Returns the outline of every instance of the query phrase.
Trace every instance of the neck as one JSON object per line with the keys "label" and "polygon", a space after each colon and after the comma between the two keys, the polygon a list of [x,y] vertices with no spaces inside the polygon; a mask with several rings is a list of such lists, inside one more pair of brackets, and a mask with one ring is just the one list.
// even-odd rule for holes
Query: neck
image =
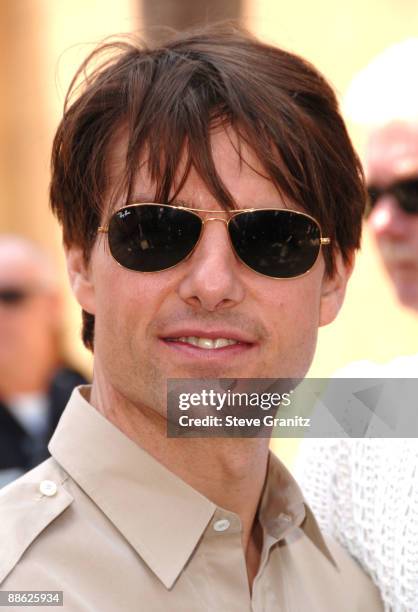
{"label": "neck", "polygon": [[242,543],[247,561],[247,569],[250,585],[258,570],[262,542],[261,527],[256,519],[257,511],[267,472],[269,439],[252,438],[233,439],[223,438],[168,438],[166,432],[166,419],[155,411],[147,407],[135,405],[108,388],[105,391],[95,378],[92,388],[90,403],[121,431],[177,476],[218,506],[235,513],[240,517],[242,528]]}

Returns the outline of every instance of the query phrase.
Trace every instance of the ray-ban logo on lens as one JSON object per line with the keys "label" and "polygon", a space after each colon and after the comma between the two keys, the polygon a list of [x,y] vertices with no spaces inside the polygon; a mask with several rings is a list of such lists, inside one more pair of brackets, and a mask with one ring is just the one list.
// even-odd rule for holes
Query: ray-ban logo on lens
{"label": "ray-ban logo on lens", "polygon": [[131,211],[125,210],[126,211],[121,211],[118,213],[118,217],[122,219],[126,217],[131,214]]}

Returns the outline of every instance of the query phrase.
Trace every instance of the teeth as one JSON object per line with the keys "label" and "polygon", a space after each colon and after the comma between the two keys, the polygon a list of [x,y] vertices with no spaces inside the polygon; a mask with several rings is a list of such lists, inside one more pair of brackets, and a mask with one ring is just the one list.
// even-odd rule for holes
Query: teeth
{"label": "teeth", "polygon": [[215,349],[220,348],[231,345],[238,344],[238,341],[230,339],[224,338],[218,338],[214,339],[199,337],[182,337],[174,339],[176,340],[202,348],[207,349]]}

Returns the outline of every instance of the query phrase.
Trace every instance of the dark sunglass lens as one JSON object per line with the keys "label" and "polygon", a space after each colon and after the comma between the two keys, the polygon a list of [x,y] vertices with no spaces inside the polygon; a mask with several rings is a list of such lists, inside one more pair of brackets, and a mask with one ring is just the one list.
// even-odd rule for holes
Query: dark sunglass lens
{"label": "dark sunglass lens", "polygon": [[398,200],[399,204],[403,211],[409,214],[418,214],[418,179],[413,179],[400,182],[392,189],[393,194],[396,198]]}
{"label": "dark sunglass lens", "polygon": [[22,290],[18,289],[0,289],[0,302],[6,305],[12,306],[17,305],[24,301],[28,297],[28,293]]}
{"label": "dark sunglass lens", "polygon": [[155,272],[170,268],[177,264],[187,257],[193,249],[199,239],[202,223],[198,216],[186,210],[155,205],[139,205],[124,208],[114,214],[110,221],[108,234],[110,250],[114,258],[123,266],[129,269],[142,272]]}
{"label": "dark sunglass lens", "polygon": [[232,244],[241,260],[248,266],[257,272],[275,278],[292,278],[304,274],[314,265],[320,250],[320,228],[314,220],[302,214],[286,210],[259,210],[252,212],[238,214],[231,219],[229,227]]}

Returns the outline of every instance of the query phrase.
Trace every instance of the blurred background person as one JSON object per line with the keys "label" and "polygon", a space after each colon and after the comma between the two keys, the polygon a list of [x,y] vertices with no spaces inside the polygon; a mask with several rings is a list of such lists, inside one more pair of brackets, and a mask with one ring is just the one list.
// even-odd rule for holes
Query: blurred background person
{"label": "blurred background person", "polygon": [[418,312],[418,77],[415,72],[418,65],[418,38],[413,38],[388,48],[355,77],[348,91],[345,102],[346,112],[353,121],[368,126],[370,131],[366,148],[365,167],[369,196],[368,226],[374,238],[384,266],[398,298],[403,305]]}
{"label": "blurred background person", "polygon": [[397,121],[374,131],[369,139],[366,164],[370,206],[369,210],[368,225],[377,245],[384,266],[398,298],[402,305],[418,312],[418,117],[416,121]]}
{"label": "blurred background person", "polygon": [[74,386],[86,382],[82,375],[65,363],[61,350],[62,306],[55,270],[47,255],[35,244],[21,237],[10,235],[0,235],[0,487],[39,463],[49,456],[47,444],[56,426]]}
{"label": "blurred background person", "polygon": [[[323,529],[338,539],[373,578],[381,592],[386,612],[418,612],[418,439],[404,439],[367,439],[307,440],[302,443],[294,471],[300,482],[305,494]],[[369,132],[364,163],[369,194],[368,228],[374,239],[390,282],[401,304],[418,316],[418,74],[418,39],[409,39],[385,50],[354,78],[345,100],[346,113],[355,121],[367,125]],[[398,357],[385,365],[364,361],[353,363],[335,374],[340,378],[418,378],[418,354]],[[392,410],[402,410],[402,394],[397,405]],[[418,352],[418,336],[415,345]]]}

